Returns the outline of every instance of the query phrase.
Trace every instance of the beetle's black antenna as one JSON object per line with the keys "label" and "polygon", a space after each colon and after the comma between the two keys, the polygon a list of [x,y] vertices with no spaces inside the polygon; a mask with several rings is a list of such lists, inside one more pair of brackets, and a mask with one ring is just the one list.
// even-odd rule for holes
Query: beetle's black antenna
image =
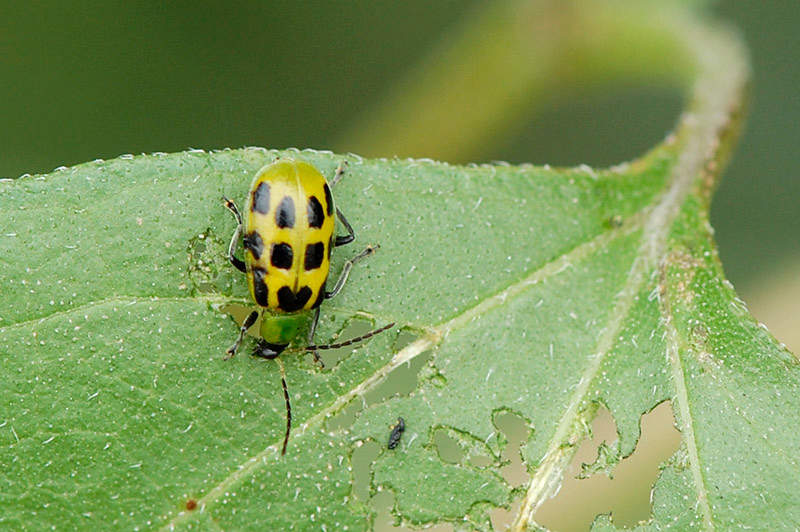
{"label": "beetle's black antenna", "polygon": [[363,335],[338,343],[322,345],[310,345],[305,347],[304,350],[309,351],[318,350],[316,349],[323,350],[336,349],[354,344],[360,342],[387,330],[393,327],[396,323],[392,322],[392,323],[377,329],[371,331]]}
{"label": "beetle's black antenna", "polygon": [[282,456],[286,454],[287,446],[291,428],[291,419],[292,421],[290,399],[287,386],[284,366],[280,358],[275,358],[279,366],[281,375],[281,383],[282,385],[286,408],[286,427],[281,454]]}

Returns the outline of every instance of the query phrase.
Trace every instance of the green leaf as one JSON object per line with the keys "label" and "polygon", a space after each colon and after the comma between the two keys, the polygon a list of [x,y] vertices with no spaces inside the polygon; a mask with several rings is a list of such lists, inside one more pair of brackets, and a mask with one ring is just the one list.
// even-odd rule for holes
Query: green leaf
{"label": "green leaf", "polygon": [[[384,489],[394,493],[396,517],[417,526],[446,521],[463,528],[490,529],[489,510],[519,503],[514,528],[534,526],[536,508],[556,492],[569,462],[599,404],[611,411],[621,438],[604,459],[610,465],[633,451],[639,438],[639,417],[667,399],[673,403],[683,446],[663,468],[655,487],[652,519],[644,529],[791,528],[800,522],[799,453],[795,435],[800,374],[797,360],[751,319],[722,274],[707,218],[709,197],[736,130],[747,71],[738,42],[726,33],[687,23],[679,37],[692,54],[698,72],[689,110],[666,142],[638,160],[606,170],[487,165],[465,167],[420,160],[371,160],[312,151],[237,150],[128,157],[0,182],[0,365],[1,526],[13,529],[84,528],[365,529],[376,519],[368,497]],[[341,160],[349,160],[348,176],[335,188],[337,202],[356,229],[358,245],[380,243],[380,252],[355,268],[343,292],[325,305],[317,338],[322,341],[394,320],[399,328],[334,356],[325,371],[317,369],[308,355],[284,354],[295,425],[286,456],[279,455],[286,420],[277,364],[245,356],[221,361],[238,328],[229,315],[250,304],[244,279],[225,262],[226,246],[235,224],[219,197],[245,199],[252,174],[277,156],[304,158],[330,176]],[[530,478],[524,486],[511,486],[500,472],[509,440],[498,418],[511,413],[530,429],[522,453]],[[353,463],[362,447],[372,448],[368,490],[355,486]],[[385,449],[390,429],[400,415],[407,427],[397,449]],[[357,250],[350,246],[333,255],[334,276]],[[453,452],[445,452],[440,438],[452,441]]]}

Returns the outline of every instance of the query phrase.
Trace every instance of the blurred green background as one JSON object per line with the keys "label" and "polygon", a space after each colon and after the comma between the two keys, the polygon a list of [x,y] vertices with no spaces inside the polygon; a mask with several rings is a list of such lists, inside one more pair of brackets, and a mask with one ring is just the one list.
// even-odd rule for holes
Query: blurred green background
{"label": "blurred green background", "polygon": [[[66,2],[47,0],[39,2],[0,2],[0,118],[0,177],[46,172],[56,167],[128,153],[258,145],[278,148],[296,146],[379,155],[341,136],[354,119],[363,117],[400,80],[479,6],[475,1],[352,1],[347,3],[259,2]],[[754,73],[753,102],[746,130],[713,203],[712,218],[726,271],[758,317],[768,323],[777,336],[796,348],[800,342],[791,337],[800,311],[800,182],[797,178],[797,146],[800,139],[800,64],[796,58],[800,45],[800,4],[795,0],[729,0],[712,3],[712,11],[741,29],[751,50]],[[677,89],[629,83],[601,92],[576,88],[549,102],[545,111],[526,118],[523,126],[508,137],[497,136],[476,159],[544,164],[604,166],[630,159],[661,140],[679,115],[683,99]],[[412,155],[436,157],[436,152]]]}

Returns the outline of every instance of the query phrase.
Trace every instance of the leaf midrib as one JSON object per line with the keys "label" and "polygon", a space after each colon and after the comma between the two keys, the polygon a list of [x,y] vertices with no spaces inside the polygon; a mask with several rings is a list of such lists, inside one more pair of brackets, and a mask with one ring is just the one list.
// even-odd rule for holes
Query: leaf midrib
{"label": "leaf midrib", "polygon": [[659,307],[661,315],[665,317],[665,327],[667,332],[666,341],[667,358],[669,362],[675,388],[675,403],[680,414],[680,428],[687,451],[689,462],[689,467],[697,492],[698,507],[702,515],[705,530],[715,530],[705,480],[700,463],[696,437],[694,430],[694,422],[689,403],[688,391],[686,385],[683,365],[679,351],[681,346],[678,332],[675,326],[669,305],[668,297],[661,297]]}

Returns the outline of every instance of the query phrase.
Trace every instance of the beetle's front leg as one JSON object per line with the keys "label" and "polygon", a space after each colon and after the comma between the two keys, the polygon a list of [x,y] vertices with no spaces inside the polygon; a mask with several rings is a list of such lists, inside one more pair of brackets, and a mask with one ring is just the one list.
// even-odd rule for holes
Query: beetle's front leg
{"label": "beetle's front leg", "polygon": [[249,328],[254,324],[258,317],[258,311],[252,311],[248,317],[244,321],[240,329],[239,335],[236,341],[231,347],[227,349],[226,353],[227,353],[223,360],[231,359],[236,353],[243,339],[244,335]]}

